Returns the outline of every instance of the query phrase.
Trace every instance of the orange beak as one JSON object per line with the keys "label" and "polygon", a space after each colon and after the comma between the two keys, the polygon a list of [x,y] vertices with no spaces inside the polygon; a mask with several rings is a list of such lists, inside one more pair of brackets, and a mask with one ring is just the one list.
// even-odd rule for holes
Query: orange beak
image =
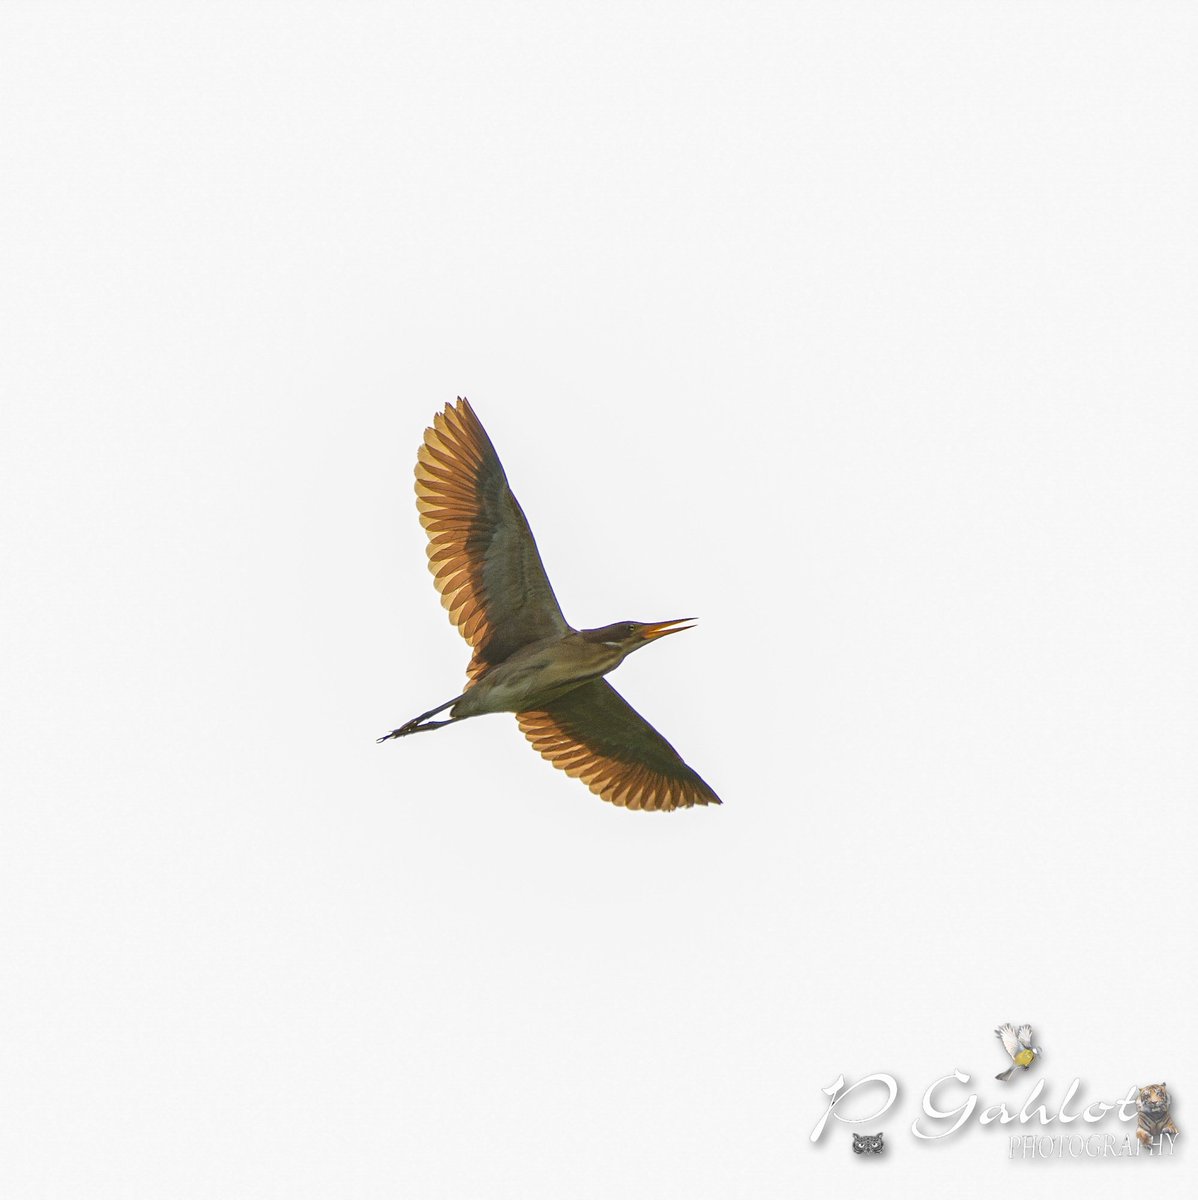
{"label": "orange beak", "polygon": [[695,618],[682,618],[664,622],[647,624],[641,627],[640,634],[643,640],[650,641],[675,633],[687,630],[694,627]]}

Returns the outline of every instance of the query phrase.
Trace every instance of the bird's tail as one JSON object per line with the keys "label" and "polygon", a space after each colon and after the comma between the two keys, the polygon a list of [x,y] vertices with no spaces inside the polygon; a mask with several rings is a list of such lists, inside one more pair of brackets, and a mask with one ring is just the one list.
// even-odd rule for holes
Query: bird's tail
{"label": "bird's tail", "polygon": [[1004,1081],[1008,1080],[1014,1071],[1014,1065],[1005,1071],[995,1076],[996,1080]]}

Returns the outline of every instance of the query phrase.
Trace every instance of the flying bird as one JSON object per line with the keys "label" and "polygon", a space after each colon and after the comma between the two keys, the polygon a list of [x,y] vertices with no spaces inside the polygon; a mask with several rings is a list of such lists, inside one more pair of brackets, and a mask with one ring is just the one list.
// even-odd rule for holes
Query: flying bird
{"label": "flying bird", "polygon": [[[460,398],[435,416],[418,453],[416,472],[417,507],[429,540],[426,551],[438,591],[454,625],[473,649],[463,693],[381,737],[378,742],[436,729],[482,713],[513,712],[525,737],[544,758],[618,807],[655,811],[722,803],[714,791],[604,678],[631,653],[658,639],[692,627],[691,618],[653,623],[622,621],[599,628],[578,630],[567,624],[547,576],[527,520],[511,490],[494,447],[467,400]],[[446,720],[430,720],[449,709]]]}
{"label": "flying bird", "polygon": [[1013,1025],[1006,1023],[995,1030],[996,1035],[1001,1041],[1006,1052],[1012,1061],[1012,1066],[994,1077],[1002,1081],[1008,1080],[1016,1068],[1027,1070],[1042,1054],[1041,1048],[1032,1046],[1032,1030],[1029,1024],[1022,1025],[1017,1031]]}

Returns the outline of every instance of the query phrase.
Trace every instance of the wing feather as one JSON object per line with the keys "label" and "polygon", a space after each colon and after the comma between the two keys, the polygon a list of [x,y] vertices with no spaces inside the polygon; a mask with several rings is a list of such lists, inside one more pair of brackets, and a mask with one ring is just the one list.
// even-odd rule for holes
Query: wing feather
{"label": "wing feather", "polygon": [[435,416],[433,425],[426,430],[416,466],[417,509],[429,540],[427,551],[431,573],[449,617],[475,651],[466,672],[471,681],[527,643],[570,632],[550,584],[526,518],[511,491],[492,443],[467,401],[461,397]]}
{"label": "wing feather", "polygon": [[535,749],[552,764],[572,776],[582,779],[594,793],[617,806],[654,811],[665,811],[694,805],[720,804],[719,796],[684,762],[671,745],[604,680],[594,680],[567,693],[542,710],[518,713],[517,718],[520,728]]}

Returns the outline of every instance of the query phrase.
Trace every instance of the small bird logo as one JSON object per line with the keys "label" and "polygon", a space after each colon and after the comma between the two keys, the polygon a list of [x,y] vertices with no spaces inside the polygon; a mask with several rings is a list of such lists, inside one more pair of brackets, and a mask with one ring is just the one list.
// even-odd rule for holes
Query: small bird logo
{"label": "small bird logo", "polygon": [[1041,1047],[1032,1045],[1032,1029],[1027,1023],[1017,1029],[1009,1022],[997,1028],[995,1032],[1012,1061],[1012,1066],[994,1077],[1002,1082],[1008,1080],[1016,1068],[1027,1070],[1042,1055]]}

